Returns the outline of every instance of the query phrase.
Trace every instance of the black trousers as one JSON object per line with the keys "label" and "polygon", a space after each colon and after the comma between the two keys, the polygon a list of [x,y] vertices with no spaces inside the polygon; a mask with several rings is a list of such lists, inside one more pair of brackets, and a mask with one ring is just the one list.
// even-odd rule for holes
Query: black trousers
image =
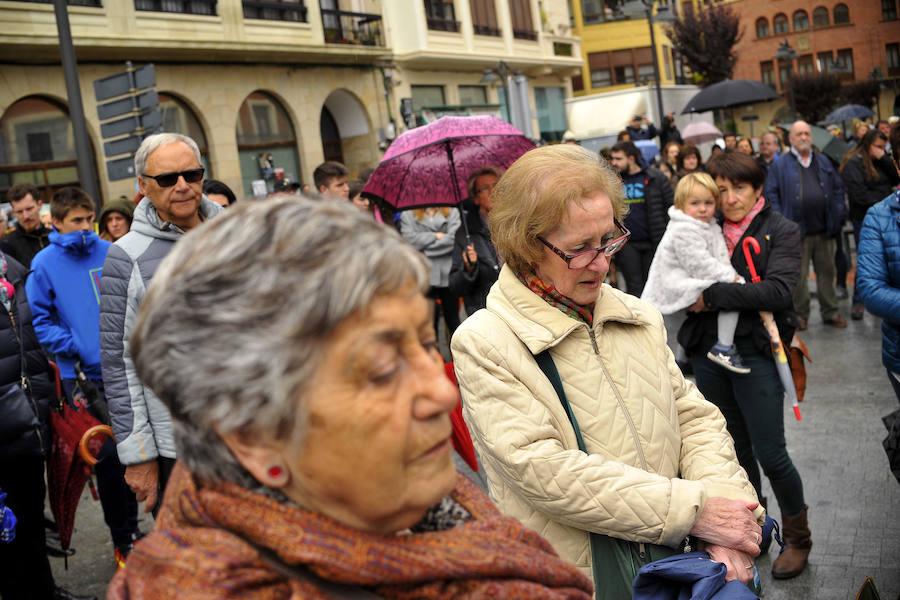
{"label": "black trousers", "polygon": [[[124,467],[119,461],[114,440],[108,439],[104,443],[98,456],[99,460],[94,469],[97,478],[98,492],[105,521],[110,530],[112,541],[115,546],[128,544],[132,539],[132,535],[138,532],[138,505],[134,494],[124,480]],[[75,379],[63,379],[63,386],[67,397],[71,404],[75,387]],[[92,380],[100,393],[104,393],[102,381]]]}
{"label": "black trousers", "polygon": [[[449,331],[451,337],[460,324],[459,311],[459,296],[452,293],[449,287],[431,287],[428,294],[429,298],[440,300],[440,308]],[[438,317],[438,313],[436,309],[435,314],[435,329],[437,332]]]}
{"label": "black trousers", "polygon": [[0,459],[0,489],[7,494],[5,503],[17,517],[16,538],[10,543],[0,543],[0,597],[4,600],[51,600],[55,586],[47,554],[43,513],[45,492],[44,471],[44,461],[42,457]]}
{"label": "black trousers", "polygon": [[152,510],[152,514],[155,519],[162,504],[163,498],[167,484],[173,469],[176,463],[176,459],[169,458],[161,456],[157,458],[158,468],[158,487],[157,504]]}
{"label": "black trousers", "polygon": [[[618,275],[624,276],[626,283],[626,292],[640,298],[647,279],[656,247],[651,241],[628,242],[614,258]],[[618,286],[621,290],[621,280]]]}

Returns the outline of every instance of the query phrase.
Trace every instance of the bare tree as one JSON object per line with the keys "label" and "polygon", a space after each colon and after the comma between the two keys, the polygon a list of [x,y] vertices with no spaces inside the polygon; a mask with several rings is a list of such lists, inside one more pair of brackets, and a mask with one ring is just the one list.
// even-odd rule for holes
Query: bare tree
{"label": "bare tree", "polygon": [[837,75],[831,74],[810,73],[810,74],[794,74],[789,94],[794,94],[795,108],[801,117],[812,124],[824,119],[834,106],[841,92],[841,81]]}
{"label": "bare tree", "polygon": [[702,87],[725,80],[731,77],[737,57],[733,49],[742,36],[742,32],[739,26],[739,16],[728,6],[717,5],[704,10],[692,11],[683,15],[666,29],[674,48],[700,80],[695,82]]}

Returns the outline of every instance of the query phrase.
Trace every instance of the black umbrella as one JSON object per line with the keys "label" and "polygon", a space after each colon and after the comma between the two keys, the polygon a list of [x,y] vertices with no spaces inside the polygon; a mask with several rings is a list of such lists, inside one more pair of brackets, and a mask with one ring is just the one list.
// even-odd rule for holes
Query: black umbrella
{"label": "black umbrella", "polygon": [[746,80],[726,80],[706,87],[696,94],[687,104],[680,114],[684,114],[736,107],[776,99],[782,97],[769,86],[758,81]]}

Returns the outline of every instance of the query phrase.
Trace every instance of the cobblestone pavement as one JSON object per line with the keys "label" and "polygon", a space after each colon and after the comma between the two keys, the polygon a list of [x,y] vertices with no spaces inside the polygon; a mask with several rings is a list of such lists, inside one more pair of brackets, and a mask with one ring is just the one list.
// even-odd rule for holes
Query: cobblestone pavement
{"label": "cobblestone pavement", "polygon": [[[758,559],[765,600],[852,600],[866,576],[872,576],[883,600],[894,600],[900,593],[900,485],[889,472],[881,442],[886,433],[880,418],[896,408],[897,402],[880,361],[880,321],[867,313],[863,321],[850,321],[847,301],[842,302],[842,310],[850,325],[843,331],[822,325],[815,301],[808,331],[802,333],[814,361],[808,365],[809,384],[806,400],[802,405],[803,422],[796,422],[789,406],[784,406],[788,449],[803,478],[814,544],[807,571],[790,581],[772,581],[769,572],[778,547],[774,543],[769,555]],[[80,593],[93,593],[102,598],[115,569],[112,561],[113,551],[98,502],[93,501],[86,490],[79,509],[73,543],[78,552],[70,558],[68,571],[64,570],[62,559],[51,559],[57,583]],[[148,530],[153,526],[150,516],[142,516],[141,529]],[[779,518],[777,506],[771,506],[774,517]],[[766,496],[774,498],[766,483]]]}

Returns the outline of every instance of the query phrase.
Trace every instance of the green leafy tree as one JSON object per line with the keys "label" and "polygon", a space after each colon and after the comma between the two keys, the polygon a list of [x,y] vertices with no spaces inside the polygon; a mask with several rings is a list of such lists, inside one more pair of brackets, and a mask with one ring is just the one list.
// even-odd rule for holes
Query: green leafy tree
{"label": "green leafy tree", "polygon": [[832,74],[812,74],[795,74],[788,93],[794,95],[794,105],[800,118],[814,124],[825,118],[830,111],[834,108],[841,93],[841,82],[839,76]]}
{"label": "green leafy tree", "polygon": [[731,78],[737,57],[733,49],[742,36],[739,17],[729,6],[717,5],[704,10],[692,11],[684,15],[667,27],[667,34],[675,49],[698,78],[697,85],[705,86]]}

